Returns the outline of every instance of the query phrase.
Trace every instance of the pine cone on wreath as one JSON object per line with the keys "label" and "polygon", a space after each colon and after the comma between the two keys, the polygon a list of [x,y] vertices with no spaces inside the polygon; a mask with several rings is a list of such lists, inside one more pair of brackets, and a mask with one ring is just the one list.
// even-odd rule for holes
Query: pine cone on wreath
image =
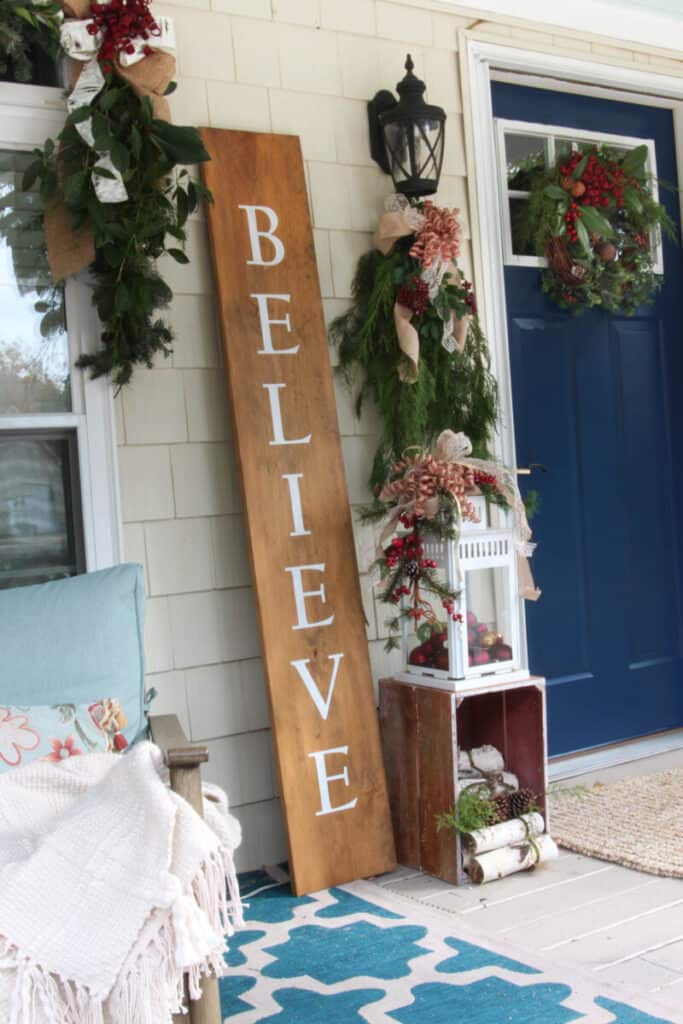
{"label": "pine cone on wreath", "polygon": [[491,803],[492,803],[491,824],[499,824],[509,820],[511,816],[510,809],[510,794],[506,793],[502,793],[493,797]]}
{"label": "pine cone on wreath", "polygon": [[527,787],[518,790],[509,795],[510,817],[517,818],[529,813],[531,809],[536,803],[536,797],[533,791]]}

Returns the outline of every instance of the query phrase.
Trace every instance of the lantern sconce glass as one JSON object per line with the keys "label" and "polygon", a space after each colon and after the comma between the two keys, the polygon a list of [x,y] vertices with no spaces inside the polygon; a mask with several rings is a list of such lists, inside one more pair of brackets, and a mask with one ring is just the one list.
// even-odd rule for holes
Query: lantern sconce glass
{"label": "lantern sconce glass", "polygon": [[413,74],[414,64],[409,53],[405,65],[406,75],[397,86],[399,100],[388,90],[380,90],[368,104],[371,155],[384,172],[392,176],[396,192],[412,197],[426,196],[437,192],[443,159],[446,114],[442,108],[426,103],[424,99],[425,83]]}

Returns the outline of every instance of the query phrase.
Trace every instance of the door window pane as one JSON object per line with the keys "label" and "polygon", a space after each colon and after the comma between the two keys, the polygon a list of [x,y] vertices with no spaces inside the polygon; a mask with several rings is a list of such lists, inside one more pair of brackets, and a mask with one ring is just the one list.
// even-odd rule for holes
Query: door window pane
{"label": "door window pane", "polygon": [[52,285],[39,217],[41,205],[39,192],[35,189],[25,193],[18,188],[24,171],[34,157],[29,153],[0,150],[0,330],[0,415],[62,412],[71,411],[68,343],[65,314],[64,290]]}
{"label": "door window pane", "polygon": [[505,145],[508,189],[516,191],[529,191],[531,184],[530,171],[545,168],[546,164],[546,141],[542,137],[512,133],[505,133]]}
{"label": "door window pane", "polygon": [[4,436],[0,433],[0,588],[20,586],[73,575],[84,570],[75,441],[74,432],[39,432],[20,434],[7,432]]}
{"label": "door window pane", "polygon": [[536,256],[534,241],[529,232],[528,210],[529,200],[525,198],[514,197],[509,199],[509,207],[512,249],[513,255]]}

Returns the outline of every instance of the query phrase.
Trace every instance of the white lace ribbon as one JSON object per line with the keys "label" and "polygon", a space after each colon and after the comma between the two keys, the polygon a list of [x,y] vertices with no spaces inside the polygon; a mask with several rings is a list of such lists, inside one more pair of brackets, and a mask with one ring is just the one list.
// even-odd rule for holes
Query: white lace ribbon
{"label": "white lace ribbon", "polygon": [[[103,88],[105,81],[97,56],[102,40],[102,33],[90,34],[87,27],[92,24],[91,19],[84,20],[68,19],[60,28],[61,45],[69,57],[86,63],[67,101],[67,107],[70,114],[83,107],[90,105]],[[115,167],[109,153],[102,153],[95,164],[92,177],[93,187],[99,202],[107,204],[125,202],[128,196],[121,172]],[[175,33],[172,19],[166,16],[155,19],[161,31],[147,40],[133,39],[134,53],[128,54],[122,53],[119,58],[123,66],[131,66],[144,58],[146,47],[175,56]],[[92,128],[92,122],[89,118],[74,125],[80,136],[92,148],[96,148]],[[107,172],[106,177],[97,173],[97,169]]]}

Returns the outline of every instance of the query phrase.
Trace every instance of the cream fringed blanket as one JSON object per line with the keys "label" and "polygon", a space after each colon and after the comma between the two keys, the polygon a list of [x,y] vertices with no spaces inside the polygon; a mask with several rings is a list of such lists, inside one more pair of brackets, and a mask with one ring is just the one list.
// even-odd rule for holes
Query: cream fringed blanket
{"label": "cream fringed blanket", "polygon": [[240,839],[239,823],[229,816],[221,790],[205,794],[206,822],[164,785],[161,752],[150,743],[141,743],[124,756],[96,754],[74,757],[57,764],[38,761],[0,776],[0,1020],[5,1024],[166,1024],[181,1008],[184,974],[188,974],[191,993],[196,995],[200,976],[210,970],[222,974],[225,938],[242,919],[232,854]]}

